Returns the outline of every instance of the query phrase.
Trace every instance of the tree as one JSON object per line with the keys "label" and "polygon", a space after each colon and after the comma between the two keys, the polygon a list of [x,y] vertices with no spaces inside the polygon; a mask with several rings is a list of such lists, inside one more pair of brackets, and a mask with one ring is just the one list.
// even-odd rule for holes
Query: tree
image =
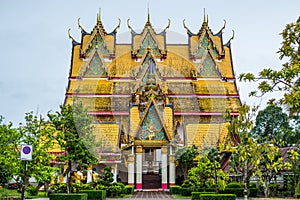
{"label": "tree", "polygon": [[294,147],[288,153],[288,161],[291,165],[290,171],[293,173],[288,176],[288,180],[290,183],[291,188],[288,189],[290,189],[297,188],[297,184],[298,182],[298,191],[300,192],[299,181],[300,183],[300,148]]}
{"label": "tree", "polygon": [[[27,171],[28,177],[34,177],[40,187],[41,186],[50,183],[51,179],[53,176],[54,172],[58,170],[57,168],[51,166],[51,162],[54,158],[52,154],[48,151],[54,147],[55,141],[54,134],[55,130],[48,126],[47,125],[43,118],[39,118],[39,117],[33,114],[33,112],[25,113],[25,124],[20,124],[18,131],[21,134],[20,143],[26,144],[30,144],[33,146],[32,161],[27,162]],[[20,170],[19,176],[22,177],[24,172]],[[24,168],[21,164],[20,169]]]}
{"label": "tree", "polygon": [[263,182],[265,197],[269,197],[270,195],[270,190],[269,186],[272,179],[283,169],[288,169],[291,167],[290,163],[286,161],[284,163],[283,160],[282,153],[279,148],[274,144],[276,143],[271,141],[271,142],[264,143],[259,146],[261,146],[262,154],[262,159],[259,165],[259,169],[257,172]]}
{"label": "tree", "polygon": [[288,143],[291,141],[286,141],[285,139],[288,134],[290,134],[291,130],[289,123],[288,115],[281,110],[283,109],[273,104],[269,104],[266,108],[258,112],[258,114],[256,117],[255,121],[255,125],[252,131],[251,132],[251,136],[253,136],[259,143],[268,142],[272,140],[273,140],[277,143],[275,144],[280,144],[283,140]]}
{"label": "tree", "polygon": [[188,170],[193,166],[194,160],[199,153],[198,151],[198,147],[195,146],[195,145],[189,146],[191,147],[186,146],[178,148],[176,152],[175,153],[175,157],[178,162],[181,169],[184,175],[184,179],[187,179],[188,174]]}
{"label": "tree", "polygon": [[4,186],[5,185],[17,174],[18,168],[20,166],[19,153],[19,142],[21,137],[19,133],[12,127],[13,125],[11,122],[7,124],[4,124],[3,121],[4,117],[0,116],[0,186]]}
{"label": "tree", "polygon": [[198,157],[198,162],[196,167],[192,167],[189,171],[188,175],[188,179],[197,186],[205,189],[207,186],[212,187],[210,186],[218,185],[218,189],[224,190],[226,185],[226,183],[228,180],[228,175],[224,171],[220,169],[220,163],[214,158],[212,156],[217,156],[212,154],[214,154],[214,150],[204,151],[203,154]]}
{"label": "tree", "polygon": [[251,136],[251,132],[253,128],[253,124],[252,119],[257,108],[253,108],[250,112],[250,107],[246,105],[242,105],[239,109],[239,116],[234,118],[230,117],[230,112],[227,113],[226,118],[227,120],[231,120],[231,123],[228,129],[229,132],[240,136],[240,142],[237,146],[229,147],[229,150],[233,151],[230,158],[230,162],[231,168],[234,172],[242,175],[244,184],[244,191],[246,196],[248,193],[248,189],[251,177],[254,176],[258,169],[260,163],[262,159],[262,149],[258,144]]}
{"label": "tree", "polygon": [[95,149],[97,145],[95,141],[95,137],[93,134],[93,129],[92,122],[93,118],[87,114],[87,110],[83,107],[81,103],[78,104],[74,103],[72,107],[71,105],[60,106],[60,111],[55,112],[54,114],[48,113],[49,121],[50,125],[55,128],[56,132],[56,138],[62,150],[66,153],[61,155],[56,160],[67,162],[67,169],[65,170],[65,174],[67,178],[67,188],[68,194],[71,190],[71,181],[70,174],[72,167],[74,163],[78,163],[83,169],[87,169],[89,165],[97,162],[95,155]]}
{"label": "tree", "polygon": [[287,24],[285,28],[281,34],[283,42],[281,47],[278,51],[280,60],[285,61],[280,70],[276,70],[269,68],[264,69],[260,71],[258,77],[251,73],[244,73],[240,74],[239,79],[245,81],[259,81],[258,91],[254,91],[249,94],[255,96],[259,96],[275,91],[282,91],[284,94],[283,98],[280,99],[280,103],[284,104],[289,106],[291,114],[300,112],[300,78],[299,80],[300,71],[300,16],[296,23]]}

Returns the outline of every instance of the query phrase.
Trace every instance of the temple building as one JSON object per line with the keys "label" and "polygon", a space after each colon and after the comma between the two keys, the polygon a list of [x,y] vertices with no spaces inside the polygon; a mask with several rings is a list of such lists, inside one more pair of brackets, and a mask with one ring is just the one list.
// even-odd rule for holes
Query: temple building
{"label": "temple building", "polygon": [[183,22],[183,27],[187,32],[187,44],[166,44],[167,31],[170,25],[170,20],[165,28],[160,32],[156,32],[151,23],[149,13],[144,27],[141,32],[136,32],[131,26],[128,18],[127,25],[131,34],[131,41],[125,44],[117,43],[117,31],[121,22],[109,34],[106,30],[98,13],[95,26],[91,32],[86,32],[78,20],[78,25],[82,33],[80,43],[69,35],[72,40],[72,52],[71,63],[65,100],[65,104],[72,104],[76,101],[81,102],[87,108],[90,115],[94,116],[94,132],[97,140],[101,142],[101,152],[99,152],[99,166],[108,165],[113,169],[115,179],[134,186],[138,190],[156,188],[168,189],[169,185],[175,185],[175,178],[178,172],[174,155],[177,147],[196,145],[201,149],[207,147],[219,147],[229,142],[235,142],[236,137],[227,132],[227,123],[222,115],[229,109],[232,116],[237,116],[240,103],[233,66],[231,51],[231,39],[224,44],[222,35],[225,25],[215,34],[209,29],[207,17],[204,17],[200,30],[196,33],[192,33]]}

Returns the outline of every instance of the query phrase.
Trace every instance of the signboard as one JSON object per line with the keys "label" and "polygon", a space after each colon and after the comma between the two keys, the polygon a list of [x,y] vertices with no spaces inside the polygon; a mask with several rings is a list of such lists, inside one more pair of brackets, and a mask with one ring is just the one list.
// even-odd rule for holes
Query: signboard
{"label": "signboard", "polygon": [[21,144],[21,155],[20,153],[21,160],[30,161],[32,160],[32,152],[33,148],[32,150],[32,145],[23,144],[22,146]]}

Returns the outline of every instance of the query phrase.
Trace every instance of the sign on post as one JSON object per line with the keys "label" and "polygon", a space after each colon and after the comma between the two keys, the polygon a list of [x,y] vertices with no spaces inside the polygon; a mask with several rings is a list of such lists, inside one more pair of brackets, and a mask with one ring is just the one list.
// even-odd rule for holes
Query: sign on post
{"label": "sign on post", "polygon": [[22,146],[21,144],[21,156],[20,154],[21,160],[30,161],[32,160],[32,152],[33,148],[32,150],[32,145],[23,144]]}

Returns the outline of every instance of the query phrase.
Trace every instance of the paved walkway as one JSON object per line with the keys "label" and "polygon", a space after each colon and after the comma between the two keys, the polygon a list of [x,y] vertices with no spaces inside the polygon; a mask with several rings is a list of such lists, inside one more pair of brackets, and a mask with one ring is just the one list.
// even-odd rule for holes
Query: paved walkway
{"label": "paved walkway", "polygon": [[155,192],[157,191],[153,192],[152,191],[150,192],[136,192],[130,197],[132,198],[120,198],[116,199],[106,198],[109,200],[119,200],[124,199],[122,200],[137,199],[147,199],[145,200],[150,199],[173,199],[173,197],[169,194],[171,193],[165,192]]}
{"label": "paved walkway", "polygon": [[[145,200],[162,199],[174,199],[169,193],[163,192],[135,192],[133,196],[130,198],[107,198],[107,200],[119,200],[123,199],[128,200],[132,200],[136,199],[143,200],[141,199]],[[298,199],[290,198],[248,198],[248,200],[296,200]],[[40,198],[38,199],[30,199],[33,200],[49,200],[49,198]],[[189,200],[187,199],[175,199],[178,200]],[[243,198],[238,198],[238,200],[243,200]]]}

